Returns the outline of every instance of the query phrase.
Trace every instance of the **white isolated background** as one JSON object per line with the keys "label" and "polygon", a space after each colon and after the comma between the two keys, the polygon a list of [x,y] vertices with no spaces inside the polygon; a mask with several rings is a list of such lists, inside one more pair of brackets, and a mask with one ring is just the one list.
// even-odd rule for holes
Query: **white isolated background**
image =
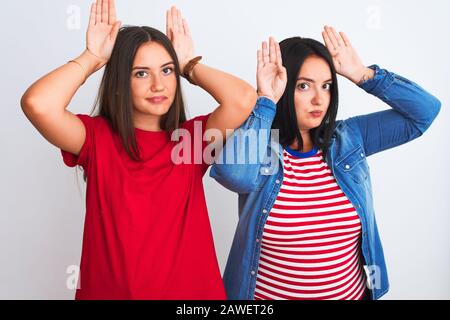
{"label": "white isolated background", "polygon": [[[441,112],[431,128],[421,138],[403,146],[370,157],[376,213],[385,252],[391,285],[390,291],[382,299],[450,299],[450,188],[448,127],[450,123],[448,78],[450,67],[449,59],[450,1],[380,0],[302,1],[280,0],[223,1],[183,0],[164,1],[148,0],[117,0],[118,17],[125,24],[153,26],[165,30],[165,10],[174,4],[179,7],[190,24],[198,54],[203,55],[205,63],[232,73],[255,85],[256,51],[262,41],[273,35],[279,40],[296,35],[321,40],[322,25],[329,24],[346,33],[367,65],[375,63],[417,82],[440,99],[442,103]],[[0,299],[73,299],[76,268],[80,260],[85,207],[84,202],[84,183],[74,169],[64,167],[59,151],[44,140],[26,119],[20,108],[19,101],[26,88],[43,75],[80,54],[84,48],[90,1],[62,0],[21,0],[2,2],[0,12],[1,66],[0,151]],[[219,263],[223,272],[237,221],[237,196],[213,181],[207,174],[204,179],[206,195]],[[339,119],[386,109],[387,105],[340,77],[340,100]],[[205,92],[184,82],[183,87],[190,117],[208,113],[216,107],[214,100]],[[70,105],[70,111],[77,113],[90,113],[101,76],[99,71],[80,89]]]}

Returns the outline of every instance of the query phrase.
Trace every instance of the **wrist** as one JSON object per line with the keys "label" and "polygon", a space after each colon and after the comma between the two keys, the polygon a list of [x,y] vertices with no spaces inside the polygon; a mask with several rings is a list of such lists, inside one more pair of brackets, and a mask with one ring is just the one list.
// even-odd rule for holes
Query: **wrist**
{"label": "wrist", "polygon": [[359,85],[373,78],[375,73],[374,72],[373,70],[367,67],[363,66],[358,72],[356,72],[354,76],[352,76],[350,80],[357,85]]}
{"label": "wrist", "polygon": [[85,49],[83,52],[76,60],[80,62],[85,66],[87,70],[89,75],[90,75],[101,69],[107,62],[98,56],[92,53],[89,49]]}
{"label": "wrist", "polygon": [[258,91],[257,94],[258,98],[260,98],[264,97],[274,102],[274,104],[278,104],[277,103],[279,99],[276,99],[273,95],[267,94],[266,94],[263,92]]}
{"label": "wrist", "polygon": [[195,81],[195,75],[194,71],[199,64],[202,58],[202,56],[198,56],[188,61],[188,63],[183,67],[182,72],[182,76],[192,84],[195,85],[197,85],[197,81]]}

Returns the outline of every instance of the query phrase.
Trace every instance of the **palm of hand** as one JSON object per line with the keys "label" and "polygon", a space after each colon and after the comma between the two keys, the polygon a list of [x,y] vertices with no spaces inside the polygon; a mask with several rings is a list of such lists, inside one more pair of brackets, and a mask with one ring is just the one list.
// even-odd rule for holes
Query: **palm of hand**
{"label": "palm of hand", "polygon": [[87,46],[90,51],[94,53],[98,56],[106,60],[110,57],[114,46],[114,42],[111,38],[110,35],[114,27],[105,23],[100,23],[93,26],[90,26],[88,31],[87,38]]}
{"label": "palm of hand", "polygon": [[193,41],[190,36],[184,35],[180,35],[180,34],[172,38],[173,46],[174,48],[178,58],[180,66],[180,69],[183,70],[187,63],[191,60],[194,55],[194,48]]}
{"label": "palm of hand", "polygon": [[333,61],[336,69],[336,72],[341,75],[348,77],[353,77],[355,73],[361,68],[362,64],[361,60],[355,50],[351,47],[340,47],[335,50],[332,54]]}
{"label": "palm of hand", "polygon": [[277,103],[283,94],[287,83],[287,72],[282,63],[282,57],[279,44],[270,36],[269,43],[269,48],[266,42],[262,43],[261,50],[258,50],[257,57],[257,85],[259,94],[267,97]]}
{"label": "palm of hand", "polygon": [[258,73],[257,82],[258,87],[261,92],[267,93],[271,93],[274,97],[279,97],[283,94],[285,86],[285,82],[280,75],[278,66],[274,63],[268,63],[261,68]]}
{"label": "palm of hand", "polygon": [[194,56],[194,46],[193,41],[189,27],[185,19],[183,19],[181,12],[176,7],[172,7],[171,9],[167,11],[166,20],[166,33],[168,37],[171,41],[177,55],[179,62],[180,68],[182,72],[187,64]]}
{"label": "palm of hand", "polygon": [[342,32],[338,33],[331,27],[325,26],[324,30],[322,33],[326,46],[332,56],[334,65],[337,73],[355,82],[359,81],[358,77],[360,77],[364,66],[355,49],[354,49],[346,35]]}

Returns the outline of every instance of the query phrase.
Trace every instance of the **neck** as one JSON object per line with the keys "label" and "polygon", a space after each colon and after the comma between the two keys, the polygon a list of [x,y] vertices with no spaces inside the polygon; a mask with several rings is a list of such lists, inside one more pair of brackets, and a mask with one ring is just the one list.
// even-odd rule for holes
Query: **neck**
{"label": "neck", "polygon": [[[309,130],[300,130],[301,136],[303,141],[303,145],[301,150],[299,150],[300,152],[305,153],[310,151],[313,149],[314,145],[311,138]],[[295,140],[289,147],[294,150],[297,150],[299,145],[297,140]]]}
{"label": "neck", "polygon": [[158,132],[162,131],[160,124],[160,121],[161,117],[159,116],[149,115],[137,114],[135,111],[134,115],[134,119],[133,120],[135,128],[146,131],[151,131]]}

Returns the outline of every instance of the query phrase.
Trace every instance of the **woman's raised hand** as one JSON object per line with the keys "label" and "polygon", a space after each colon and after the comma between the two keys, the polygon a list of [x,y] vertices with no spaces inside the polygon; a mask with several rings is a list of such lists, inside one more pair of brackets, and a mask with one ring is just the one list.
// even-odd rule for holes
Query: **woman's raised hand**
{"label": "woman's raised hand", "polygon": [[267,42],[263,42],[261,50],[258,50],[257,55],[257,91],[259,96],[264,96],[270,99],[275,103],[277,103],[283,94],[287,84],[287,72],[282,63],[282,57],[279,44],[270,36],[268,47]]}
{"label": "woman's raised hand", "polygon": [[322,35],[326,45],[333,59],[334,65],[337,73],[347,78],[358,85],[367,73],[367,69],[363,64],[356,51],[352,46],[346,35],[342,32],[337,33],[333,27],[325,26]]}
{"label": "woman's raised hand", "polygon": [[96,0],[96,2],[92,4],[91,9],[89,24],[87,32],[87,51],[99,60],[97,70],[104,66],[108,61],[110,59],[121,24],[121,22],[117,20],[114,0]]}
{"label": "woman's raised hand", "polygon": [[166,34],[171,41],[174,48],[176,52],[179,61],[180,67],[182,73],[188,62],[194,58],[194,46],[190,31],[187,22],[183,18],[180,10],[173,6],[170,10],[167,11],[166,20]]}

